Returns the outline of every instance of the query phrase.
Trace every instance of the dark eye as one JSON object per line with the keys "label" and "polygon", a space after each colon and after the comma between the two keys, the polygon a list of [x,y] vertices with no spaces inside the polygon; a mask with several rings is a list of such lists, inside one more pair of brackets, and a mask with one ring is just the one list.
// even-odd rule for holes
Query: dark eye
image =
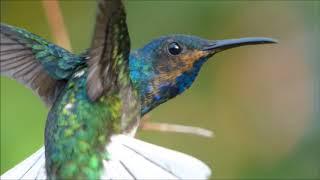
{"label": "dark eye", "polygon": [[182,49],[178,43],[174,42],[173,42],[168,45],[168,49],[169,53],[173,55],[177,55],[181,53]]}

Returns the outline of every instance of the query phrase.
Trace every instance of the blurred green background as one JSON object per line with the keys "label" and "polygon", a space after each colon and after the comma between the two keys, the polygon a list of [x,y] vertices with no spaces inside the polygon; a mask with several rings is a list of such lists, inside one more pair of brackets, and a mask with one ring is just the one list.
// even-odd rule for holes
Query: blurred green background
{"label": "blurred green background", "polygon": [[[182,134],[142,131],[138,132],[138,138],[190,154],[204,161],[214,170],[214,178],[320,178],[320,110],[319,106],[320,92],[319,86],[320,78],[320,1],[253,1],[135,1],[126,1],[127,19],[133,48],[141,47],[152,39],[162,35],[176,33],[191,34],[210,39],[220,39],[250,36],[264,36],[278,39],[280,43],[276,45],[254,46],[233,49],[214,56],[210,61],[206,63],[196,81],[190,90],[151,112],[151,121],[160,122],[170,122],[207,128],[214,131],[216,136],[211,139]],[[44,125],[48,111],[39,99],[29,90],[13,80],[1,77],[1,174],[35,151],[43,144]],[[1,22],[25,28],[53,42],[53,40],[41,2],[35,1],[1,0]],[[61,1],[61,7],[74,52],[79,53],[89,46],[95,17],[95,1]]]}

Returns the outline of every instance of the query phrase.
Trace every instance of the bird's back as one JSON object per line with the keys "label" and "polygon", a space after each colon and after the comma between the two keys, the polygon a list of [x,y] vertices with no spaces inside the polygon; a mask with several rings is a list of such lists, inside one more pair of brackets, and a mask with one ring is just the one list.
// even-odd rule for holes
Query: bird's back
{"label": "bird's back", "polygon": [[121,114],[121,101],[118,91],[103,97],[95,102],[91,101],[86,92],[87,69],[85,67],[74,74],[60,94],[49,113],[46,126],[45,138],[46,160],[47,173],[54,177],[87,177],[91,179],[99,178],[99,173],[102,168],[102,161],[107,153],[104,148],[108,142],[109,136],[114,133],[119,133]]}

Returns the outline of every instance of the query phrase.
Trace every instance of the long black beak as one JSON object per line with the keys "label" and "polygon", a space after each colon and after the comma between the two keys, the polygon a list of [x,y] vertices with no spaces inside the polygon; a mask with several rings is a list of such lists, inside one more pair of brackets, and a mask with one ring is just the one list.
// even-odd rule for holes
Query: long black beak
{"label": "long black beak", "polygon": [[259,37],[252,37],[248,38],[232,39],[223,40],[220,40],[214,41],[208,45],[203,48],[204,51],[212,51],[212,53],[220,52],[221,51],[232,48],[247,45],[266,44],[277,43],[277,41],[273,39],[269,38]]}

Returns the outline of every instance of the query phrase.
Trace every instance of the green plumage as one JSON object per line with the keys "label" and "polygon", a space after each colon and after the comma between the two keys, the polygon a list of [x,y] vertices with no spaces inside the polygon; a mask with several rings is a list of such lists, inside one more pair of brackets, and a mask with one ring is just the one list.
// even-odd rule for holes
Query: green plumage
{"label": "green plumage", "polygon": [[46,149],[47,167],[50,171],[48,173],[57,178],[76,178],[85,177],[91,179],[95,179],[99,178],[100,173],[102,166],[102,160],[105,156],[105,147],[110,134],[120,132],[120,125],[122,102],[118,93],[114,93],[108,96],[103,96],[96,102],[92,102],[88,97],[86,91],[86,78],[87,72],[81,70],[82,75],[72,77],[53,106],[49,114],[46,129]]}

